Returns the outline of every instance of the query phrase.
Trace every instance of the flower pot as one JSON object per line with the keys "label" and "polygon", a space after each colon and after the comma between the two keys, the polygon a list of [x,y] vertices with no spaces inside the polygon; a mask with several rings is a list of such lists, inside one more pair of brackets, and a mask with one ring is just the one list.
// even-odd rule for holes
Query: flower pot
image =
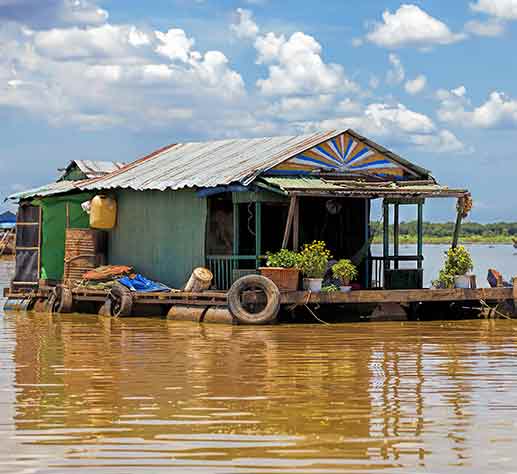
{"label": "flower pot", "polygon": [[347,293],[351,291],[352,290],[352,286],[340,286],[340,292]]}
{"label": "flower pot", "polygon": [[268,278],[275,283],[279,290],[284,291],[295,291],[298,289],[299,275],[299,270],[295,268],[271,267],[260,267],[259,270],[261,275]]}
{"label": "flower pot", "polygon": [[321,292],[323,278],[304,278],[303,281],[304,289],[313,292]]}
{"label": "flower pot", "polygon": [[467,275],[460,275],[454,277],[454,286],[455,288],[464,289],[469,289],[471,286],[471,280],[469,276]]}

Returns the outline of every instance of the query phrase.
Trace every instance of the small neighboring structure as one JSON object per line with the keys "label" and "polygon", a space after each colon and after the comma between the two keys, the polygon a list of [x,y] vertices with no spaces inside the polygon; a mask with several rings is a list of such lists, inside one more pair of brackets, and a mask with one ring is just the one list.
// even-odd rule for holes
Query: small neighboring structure
{"label": "small neighboring structure", "polygon": [[[28,214],[35,225],[39,223],[41,241],[31,242],[42,251],[19,259],[23,265],[33,265],[32,282],[40,278],[60,280],[63,274],[64,236],[66,227],[88,227],[88,217],[79,204],[98,194],[109,195],[117,201],[117,224],[108,233],[106,263],[131,265],[147,276],[175,288],[182,288],[195,266],[208,266],[214,274],[216,287],[225,291],[238,276],[262,266],[265,253],[284,247],[297,248],[316,239],[325,241],[335,258],[352,258],[360,270],[359,282],[362,288],[423,287],[423,204],[428,198],[456,197],[462,203],[469,195],[466,189],[453,189],[438,184],[429,171],[406,160],[351,130],[336,130],[297,136],[228,140],[170,145],[104,176],[76,180],[85,169],[84,163],[74,161],[57,183],[10,197],[21,201],[21,210],[33,208]],[[418,243],[412,255],[400,255],[398,234],[400,205],[415,205],[418,224]],[[384,243],[382,256],[371,256],[370,202],[382,198],[384,205]],[[394,233],[390,246],[390,209],[393,209]]]}
{"label": "small neighboring structure", "polygon": [[59,281],[63,278],[66,228],[70,227],[82,229],[90,227],[88,216],[81,208],[80,204],[92,198],[94,193],[80,191],[79,185],[123,167],[123,163],[82,160],[73,160],[61,173],[57,181],[43,186],[11,195],[7,198],[19,202],[17,225],[19,230],[16,245],[16,269],[13,286],[28,287],[37,285],[40,280]]}
{"label": "small neighboring structure", "polygon": [[107,174],[122,168],[126,165],[121,162],[103,161],[81,160],[72,160],[65,169],[58,170],[63,172],[57,181],[76,181],[101,177]]}

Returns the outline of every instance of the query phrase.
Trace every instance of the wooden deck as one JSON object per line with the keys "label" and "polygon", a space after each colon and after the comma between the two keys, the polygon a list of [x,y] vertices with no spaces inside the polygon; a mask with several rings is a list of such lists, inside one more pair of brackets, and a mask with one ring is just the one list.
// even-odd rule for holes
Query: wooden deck
{"label": "wooden deck", "polygon": [[[476,301],[482,300],[487,301],[517,300],[517,284],[512,288],[505,287],[470,289],[426,289],[404,290],[358,290],[347,293],[336,292],[332,293],[313,293],[304,291],[286,292],[281,292],[281,304],[290,305],[319,304],[364,304],[433,302]],[[207,291],[196,293],[176,291],[168,292],[142,293],[134,293],[134,303],[139,304],[203,306],[218,306],[227,304],[227,293],[223,291]],[[9,288],[4,289],[4,297],[11,299],[46,298],[52,289],[51,287],[41,287],[37,289],[13,292]],[[72,290],[75,301],[104,302],[108,294],[107,290],[94,290],[83,288],[77,288]]]}

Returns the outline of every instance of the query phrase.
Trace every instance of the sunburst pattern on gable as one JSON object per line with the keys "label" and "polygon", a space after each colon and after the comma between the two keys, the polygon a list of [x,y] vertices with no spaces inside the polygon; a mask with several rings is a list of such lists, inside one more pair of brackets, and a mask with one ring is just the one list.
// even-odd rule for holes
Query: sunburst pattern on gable
{"label": "sunburst pattern on gable", "polygon": [[381,152],[374,149],[350,134],[345,132],[290,159],[272,168],[268,173],[277,174],[306,174],[321,170],[348,174],[356,172],[362,175],[369,175],[380,178],[403,179],[406,174],[404,168]]}

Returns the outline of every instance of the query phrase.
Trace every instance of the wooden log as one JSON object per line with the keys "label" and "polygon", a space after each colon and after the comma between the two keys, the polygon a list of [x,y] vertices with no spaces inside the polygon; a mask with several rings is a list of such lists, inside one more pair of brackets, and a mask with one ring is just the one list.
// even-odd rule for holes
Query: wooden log
{"label": "wooden log", "polygon": [[194,269],[185,287],[184,292],[198,292],[203,291],[209,289],[213,279],[213,273],[208,269],[203,267],[199,267]]}
{"label": "wooden log", "polygon": [[282,248],[285,249],[287,248],[291,231],[297,204],[297,200],[296,196],[292,196],[291,198],[286,225],[283,238]]}

